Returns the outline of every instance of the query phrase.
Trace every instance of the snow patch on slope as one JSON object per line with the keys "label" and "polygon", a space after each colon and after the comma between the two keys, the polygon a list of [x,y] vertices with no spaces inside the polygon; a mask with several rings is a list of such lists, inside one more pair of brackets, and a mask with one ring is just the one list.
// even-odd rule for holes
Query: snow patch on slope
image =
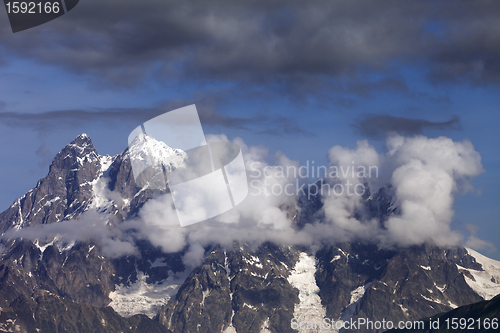
{"label": "snow patch on slope", "polygon": [[93,208],[102,213],[107,212],[111,212],[115,205],[116,198],[110,198],[111,193],[108,188],[108,183],[110,179],[106,175],[109,168],[116,158],[116,154],[115,156],[104,155],[106,156],[99,156],[100,160],[101,168],[100,175],[93,181],[89,183],[92,185],[92,189],[93,197],[91,203],[88,208]]}
{"label": "snow patch on slope", "polygon": [[109,193],[108,186],[109,178],[100,177],[92,182],[93,196],[91,203],[88,208],[93,208],[100,212],[110,212],[114,206],[114,201],[109,198]]}
{"label": "snow patch on slope", "polygon": [[223,332],[224,333],[237,333],[235,329],[232,325],[228,326]]}
{"label": "snow patch on slope", "polygon": [[500,262],[486,257],[475,251],[467,247],[468,254],[475,258],[477,263],[481,264],[484,271],[479,271],[471,269],[467,269],[458,265],[456,266],[462,270],[466,270],[470,272],[474,279],[474,280],[469,277],[465,276],[465,279],[468,285],[480,296],[487,300],[489,300],[500,293]]}
{"label": "snow patch on slope", "polygon": [[[294,318],[297,318],[299,322],[322,322],[326,315],[326,309],[322,306],[320,298],[318,294],[319,290],[314,275],[316,271],[316,260],[314,256],[309,256],[303,251],[300,255],[299,259],[288,278],[288,281],[291,285],[299,290],[299,304],[296,304],[294,308]],[[325,330],[306,330],[299,330],[300,333],[319,332],[328,332]]]}
{"label": "snow patch on slope", "polygon": [[[224,269],[225,269],[227,276],[229,284],[231,287],[231,282],[234,276],[230,277],[231,272],[231,268],[230,268],[228,259],[226,251],[224,251],[225,259]],[[232,312],[228,327],[221,333],[236,333],[236,330],[232,324],[235,312],[233,308]],[[233,298],[233,292],[231,292],[231,288],[229,288],[230,290],[230,295],[229,293],[231,305],[232,304]]]}
{"label": "snow patch on slope", "polygon": [[155,317],[161,306],[166,304],[170,298],[175,295],[182,281],[179,279],[169,278],[158,283],[148,284],[146,280],[148,276],[138,270],[137,277],[137,281],[129,286],[125,286],[122,284],[115,286],[115,291],[111,292],[109,296],[113,301],[109,304],[118,314],[124,317],[129,317],[138,314],[143,314],[151,318]]}
{"label": "snow patch on slope", "polygon": [[435,299],[429,298],[421,294],[420,296],[426,300],[430,302],[436,303],[439,304],[444,304],[441,300],[437,299]]}
{"label": "snow patch on slope", "polygon": [[264,322],[261,327],[260,329],[260,333],[271,333],[270,329],[269,328],[269,316]]}
{"label": "snow patch on slope", "polygon": [[351,291],[351,297],[349,305],[343,310],[341,316],[340,320],[343,321],[350,321],[350,320],[353,316],[355,312],[356,307],[362,297],[373,282],[370,282],[366,284],[355,289]]}
{"label": "snow patch on slope", "polygon": [[34,241],[33,242],[34,245],[39,249],[41,253],[40,255],[40,259],[42,259],[44,251],[45,251],[47,247],[53,245],[54,243],[57,239],[57,237],[56,237],[50,242],[45,243],[47,244],[41,245],[40,246],[40,242],[38,239]]}
{"label": "snow patch on slope", "polygon": [[263,268],[263,266],[260,262],[260,259],[258,257],[251,255],[250,254],[250,258],[242,257],[242,260],[246,263],[250,265],[254,265],[259,268]]}
{"label": "snow patch on slope", "polygon": [[32,240],[32,244],[40,250],[40,261],[43,257],[44,251],[50,246],[55,245],[60,253],[71,250],[75,244],[75,241],[66,241],[59,236],[54,236],[50,242],[46,240],[42,242],[38,239]]}
{"label": "snow patch on slope", "polygon": [[99,158],[101,166],[101,172],[104,173],[106,172],[114,161],[116,157],[117,156],[103,155],[105,156],[100,156]]}

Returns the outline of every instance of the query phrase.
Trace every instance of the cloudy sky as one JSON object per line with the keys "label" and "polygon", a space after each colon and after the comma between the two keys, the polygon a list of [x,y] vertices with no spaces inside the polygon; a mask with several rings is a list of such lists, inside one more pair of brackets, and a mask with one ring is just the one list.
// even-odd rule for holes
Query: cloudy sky
{"label": "cloudy sky", "polygon": [[238,1],[82,0],[71,12],[51,22],[22,32],[12,33],[5,9],[0,10],[0,168],[0,210],[5,209],[46,174],[51,160],[62,147],[83,131],[90,135],[99,153],[114,155],[126,148],[128,135],[137,125],[155,116],[182,106],[196,103],[206,133],[225,134],[230,139],[240,137],[249,145],[265,145],[272,153],[281,149],[290,159],[327,165],[329,149],[334,145],[356,150],[358,140],[365,139],[382,155],[387,153],[386,139],[388,135],[437,137],[444,136],[458,142],[468,139],[480,156],[483,170],[472,181],[474,189],[454,193],[452,228],[475,242],[486,254],[500,259],[500,253],[479,240],[489,241],[500,250],[499,200],[500,196],[500,63],[500,4],[495,1],[463,1],[452,7],[448,2],[424,1]]}

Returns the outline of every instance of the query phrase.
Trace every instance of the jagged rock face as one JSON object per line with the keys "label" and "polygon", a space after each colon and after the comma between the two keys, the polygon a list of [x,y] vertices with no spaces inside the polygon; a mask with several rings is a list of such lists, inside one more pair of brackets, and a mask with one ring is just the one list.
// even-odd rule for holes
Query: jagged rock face
{"label": "jagged rock face", "polygon": [[129,255],[116,258],[110,260],[115,272],[113,279],[114,284],[132,284],[137,281],[139,271],[147,276],[146,282],[153,284],[157,282],[163,281],[174,273],[183,272],[186,268],[182,260],[183,251],[175,253],[164,253],[157,247],[146,241],[137,241],[136,245],[139,251],[140,255],[136,256]]}
{"label": "jagged rock face", "polygon": [[7,253],[2,256],[2,263],[0,267],[1,294],[2,294],[0,307],[4,308],[11,307],[13,302],[20,298],[29,299],[34,292],[42,290],[70,301],[101,307],[109,303],[108,293],[114,288],[112,281],[113,267],[99,254],[99,250],[92,245],[84,243],[77,244],[70,250],[60,250],[57,246],[51,245],[41,249],[35,246],[31,241],[15,241]]}
{"label": "jagged rock face", "polygon": [[92,187],[92,182],[98,178],[101,170],[101,165],[99,156],[94,148],[90,138],[86,135],[80,135],[57,154],[50,166],[48,175],[39,181],[34,189],[15,201],[13,205],[0,215],[0,234],[13,227],[19,228],[41,224],[45,224],[57,222],[73,217],[84,211],[89,204],[93,196]]}
{"label": "jagged rock face", "polygon": [[[479,268],[474,258],[467,254],[465,249],[458,248],[449,250],[431,246],[415,246],[404,249],[390,250],[377,249],[375,245],[355,244],[345,244],[318,252],[319,265],[316,277],[321,297],[329,318],[345,320],[363,318],[368,318],[373,321],[386,319],[395,322],[402,320],[415,320],[438,313],[449,311],[456,307],[480,301],[482,298],[467,285],[463,272],[459,272],[456,263],[465,265],[469,268]],[[356,291],[363,293],[361,297],[353,303]],[[376,330],[359,329],[360,331],[375,332]],[[351,314],[346,308],[351,304]],[[363,290],[357,289],[364,286]]]}
{"label": "jagged rock face", "polygon": [[126,199],[128,203],[120,213],[123,218],[131,217],[137,214],[146,201],[156,195],[160,195],[168,192],[168,188],[164,190],[151,189],[146,187],[142,188],[136,184],[133,172],[128,147],[124,152],[116,157],[110,167],[108,176],[110,180],[108,186],[109,186],[109,190],[118,192],[125,201]]}
{"label": "jagged rock face", "polygon": [[70,249],[61,249],[55,245],[50,245],[43,248],[36,247],[31,241],[17,241],[12,244],[7,256],[2,257],[2,276],[3,286],[12,285],[29,294],[38,289],[43,289],[74,301],[95,306],[106,306],[109,302],[108,294],[113,288],[112,280],[113,268],[108,261],[99,253],[99,249],[89,243],[77,243]]}
{"label": "jagged rock face", "polygon": [[360,287],[380,278],[387,266],[390,259],[395,255],[395,251],[384,250],[380,250],[374,245],[364,245],[359,243],[347,244],[340,244],[336,247],[329,247],[317,252],[318,265],[316,275],[317,284],[320,290],[319,294],[326,309],[327,317],[336,319],[341,317],[342,311],[351,303],[351,292]]}
{"label": "jagged rock face", "polygon": [[116,284],[126,282],[132,283],[136,281],[138,271],[146,272],[150,283],[166,279],[173,271],[184,270],[179,254],[163,255],[165,266],[155,267],[151,263],[160,253],[157,249],[145,245],[140,247],[144,260],[134,257],[126,257],[110,260],[101,255],[99,247],[89,243],[69,244],[65,247],[60,244],[40,247],[29,241],[10,241],[0,260],[0,319],[0,326],[8,320],[14,320],[25,332],[36,332],[37,328],[44,332],[62,331],[67,332],[142,332],[149,328],[153,332],[170,332],[146,316],[140,315],[125,319],[106,306],[110,303],[109,293],[114,290]]}
{"label": "jagged rock face", "polygon": [[111,308],[104,308],[109,302],[108,294],[114,288],[113,281],[114,269],[110,262],[100,255],[98,248],[88,243],[79,243],[68,249],[59,249],[55,244],[40,248],[28,241],[16,241],[9,245],[10,250],[2,256],[0,268],[0,329],[16,331],[16,326],[23,332],[142,332],[145,326],[153,332],[169,332],[161,326],[149,323],[150,319],[144,316],[125,319],[116,314]]}
{"label": "jagged rock face", "polygon": [[119,332],[136,333],[148,332],[157,333],[172,333],[161,325],[142,315],[136,315],[129,318],[120,317],[111,307],[99,308],[77,303],[44,290],[37,290],[28,297],[18,296],[10,307],[2,308],[0,315],[0,329],[5,332],[25,332],[29,333],[50,332],[65,332],[86,333],[90,332],[111,333]]}
{"label": "jagged rock face", "polygon": [[247,246],[237,247],[231,250],[225,250],[218,247],[210,252],[202,266],[195,269],[180,288],[175,299],[161,310],[159,318],[161,323],[174,332],[221,332],[231,327],[240,332],[260,332],[266,325],[271,332],[292,332],[290,322],[293,316],[294,304],[298,302],[298,292],[288,283],[287,278],[297,258],[297,251],[286,247],[280,247],[270,244],[266,244],[252,252]]}
{"label": "jagged rock face", "polygon": [[[418,332],[426,333],[449,332],[451,327],[453,329],[453,320],[459,318],[466,318],[465,324],[459,322],[452,331],[460,333],[473,332],[489,333],[487,332],[499,331],[497,326],[500,315],[500,294],[489,301],[484,301],[460,307],[454,310],[444,313],[439,314],[430,318],[423,318],[422,322],[425,329],[419,330]],[[414,332],[413,330],[399,329],[390,332]],[[433,324],[431,329],[431,321]]]}
{"label": "jagged rock face", "polygon": [[[385,318],[396,321],[406,317],[411,321],[437,313],[449,311],[456,307],[480,301],[482,299],[466,283],[463,274],[459,272],[455,264],[455,260],[463,261],[462,257],[470,257],[464,249],[446,250],[440,248],[423,246],[402,250],[390,260],[384,273],[377,282],[373,283],[360,303],[355,316],[367,318],[368,316],[379,319]],[[383,302],[387,295],[391,295],[388,302]]]}
{"label": "jagged rock face", "polygon": [[109,186],[110,190],[119,192],[124,198],[132,198],[136,193],[140,191],[140,188],[136,185],[132,169],[132,166],[128,157],[128,148],[122,154],[118,155],[109,170],[109,175],[111,179]]}

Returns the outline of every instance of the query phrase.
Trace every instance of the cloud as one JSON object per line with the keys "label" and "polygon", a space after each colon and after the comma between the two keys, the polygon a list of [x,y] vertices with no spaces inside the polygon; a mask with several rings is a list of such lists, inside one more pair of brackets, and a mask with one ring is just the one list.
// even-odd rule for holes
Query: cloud
{"label": "cloud", "polygon": [[418,119],[392,116],[388,115],[367,115],[352,126],[362,135],[367,137],[379,139],[389,135],[397,134],[398,135],[409,136],[421,134],[426,130],[432,129],[447,130],[460,130],[461,128],[460,118],[457,116],[452,116],[451,120],[440,122],[435,122],[423,119]]}
{"label": "cloud", "polygon": [[[333,227],[327,231],[325,227],[321,226],[319,235],[323,234],[335,239],[344,240],[356,238],[358,237],[367,239],[375,236],[378,232],[378,222],[369,218],[361,216],[365,205],[365,199],[362,194],[366,191],[365,186],[369,186],[374,190],[376,178],[364,177],[358,177],[359,170],[368,170],[380,167],[380,156],[372,146],[365,140],[357,142],[357,146],[353,149],[350,149],[339,146],[333,146],[328,153],[328,158],[331,166],[335,168],[339,168],[340,172],[334,174],[330,173],[322,187],[323,201],[323,209],[325,216],[325,224]],[[372,176],[377,176],[378,172]]]}
{"label": "cloud", "polygon": [[483,172],[480,155],[469,141],[455,142],[449,138],[443,137],[432,139],[421,136],[410,138],[398,136],[388,139],[388,157],[396,167],[392,173],[391,184],[395,188],[396,203],[400,208],[400,214],[389,217],[385,224],[390,238],[396,239],[399,244],[418,244],[424,242],[429,242],[442,246],[447,246],[460,243],[461,239],[457,233],[450,230],[450,224],[454,213],[453,208],[454,196],[458,190],[459,184],[465,184],[469,180]]}
{"label": "cloud", "polygon": [[470,235],[465,244],[466,246],[476,250],[486,250],[490,252],[492,252],[496,251],[496,248],[491,242],[483,240],[474,235]]}
{"label": "cloud", "polygon": [[113,219],[113,215],[101,214],[92,209],[85,212],[76,219],[64,221],[58,223],[39,225],[21,229],[11,229],[2,235],[0,239],[5,240],[20,238],[47,243],[55,239],[56,241],[61,243],[75,241],[96,241],[100,246],[103,254],[111,258],[119,257],[128,254],[137,254],[138,252],[135,246],[134,240],[125,233],[122,228],[113,226],[113,223],[108,223]]}
{"label": "cloud", "polygon": [[[108,214],[100,214],[91,210],[85,213],[76,221],[69,221],[9,231],[2,237],[50,240],[55,236],[70,240],[94,240],[101,245],[105,254],[111,257],[136,253],[135,240],[146,239],[166,252],[185,251],[184,263],[191,268],[199,264],[206,247],[216,244],[231,247],[235,241],[257,246],[265,242],[287,245],[317,245],[327,242],[362,240],[372,242],[384,247],[405,246],[427,243],[443,246],[454,246],[462,244],[462,236],[451,228],[454,198],[461,189],[469,189],[471,179],[484,171],[481,164],[481,157],[468,140],[454,141],[445,137],[436,138],[392,136],[387,139],[387,153],[381,154],[366,140],[360,140],[353,149],[337,146],[331,147],[328,152],[329,165],[322,183],[311,184],[307,174],[301,173],[299,162],[290,159],[280,151],[270,156],[268,149],[262,146],[247,146],[239,137],[232,141],[242,149],[249,182],[249,194],[243,202],[230,211],[203,222],[185,227],[180,226],[171,193],[152,197],[144,204],[135,217],[120,223]],[[321,194],[322,210],[301,226],[294,219],[300,212],[296,207],[298,200],[302,200],[313,191]],[[385,204],[390,199],[393,209],[381,215],[371,211],[373,205]],[[378,188],[390,189],[391,196],[374,203]],[[466,243],[470,246],[489,246],[487,242],[481,241],[473,234]],[[116,201],[119,194],[104,190],[100,195]],[[225,135],[213,136],[208,141],[228,141]],[[191,201],[194,207],[201,207],[202,203],[197,203],[197,196],[192,196]]]}
{"label": "cloud", "polygon": [[483,84],[500,82],[500,71],[498,64],[500,53],[497,13],[500,5],[494,1],[484,1],[481,6],[465,2],[444,11],[440,4],[433,2],[403,2],[395,6],[392,1],[324,2],[306,2],[298,0],[256,1],[213,1],[206,3],[179,1],[161,1],[104,0],[81,4],[70,13],[48,24],[37,27],[22,35],[13,36],[7,22],[2,22],[0,40],[3,50],[2,55],[28,58],[119,85],[134,86],[148,78],[165,79],[224,80],[244,82],[250,81],[295,86],[307,89],[314,80],[318,89],[332,78],[355,77],[365,81],[358,73],[361,68],[378,74],[393,69],[395,62],[412,65],[421,64],[430,69],[429,76],[434,81],[463,81]]}
{"label": "cloud", "polygon": [[[119,239],[123,240],[134,239],[144,239],[149,241],[155,246],[159,247],[165,252],[174,252],[185,251],[184,262],[188,267],[193,267],[199,264],[203,258],[204,248],[214,244],[231,247],[236,240],[252,246],[257,246],[267,241],[278,243],[303,244],[311,243],[310,236],[294,228],[294,223],[282,207],[288,205],[293,206],[296,199],[295,195],[279,194],[270,191],[274,186],[282,188],[293,181],[292,177],[283,177],[275,174],[271,171],[265,172],[266,168],[278,165],[285,167],[291,165],[298,166],[297,162],[289,160],[282,152],[270,157],[265,147],[249,147],[240,139],[233,140],[242,150],[247,170],[253,171],[250,177],[252,189],[245,201],[232,210],[203,222],[181,228],[172,197],[169,193],[151,198],[140,209],[136,217],[125,221],[115,228],[118,234],[124,234]],[[203,200],[194,195],[188,200],[197,209],[203,209]],[[223,135],[211,135],[207,138],[210,142],[217,141],[227,141],[227,137]],[[276,165],[271,166],[265,161],[269,158],[276,160]],[[111,199],[111,193],[100,193],[100,197],[105,195]],[[103,237],[107,237],[105,232]]]}
{"label": "cloud", "polygon": [[[113,108],[92,110],[73,110],[51,111],[36,113],[26,113],[0,112],[0,122],[9,126],[26,127],[34,128],[42,131],[53,130],[56,126],[61,124],[76,125],[83,123],[101,123],[105,122],[110,124],[128,122],[135,124],[144,122],[152,118],[164,113],[193,103],[183,100],[172,100],[153,107],[121,108]],[[245,120],[228,116],[224,116],[217,111],[209,104],[208,106],[204,103],[200,103],[199,110],[200,118],[208,123],[213,125],[234,126],[241,126]]]}
{"label": "cloud", "polygon": [[466,246],[472,248],[476,250],[486,250],[490,252],[494,252],[497,250],[496,248],[491,242],[483,240],[477,237],[477,226],[473,224],[467,224],[466,227],[471,234],[465,243]]}
{"label": "cloud", "polygon": [[[142,229],[142,237],[155,241],[166,250],[175,250],[188,246],[191,250],[185,260],[196,264],[203,254],[201,248],[214,244],[231,247],[234,241],[255,245],[268,241],[286,245],[310,245],[325,242],[360,240],[374,242],[382,246],[407,246],[416,244],[429,243],[441,246],[456,246],[462,243],[462,236],[450,228],[452,218],[454,198],[461,188],[468,189],[468,182],[483,171],[480,156],[469,141],[455,142],[447,137],[429,138],[423,136],[409,137],[394,136],[387,140],[387,154],[381,155],[365,140],[359,141],[354,149],[337,146],[332,147],[328,153],[330,170],[338,170],[336,174],[329,172],[320,188],[316,187],[316,192],[321,191],[323,204],[322,212],[302,228],[297,226],[287,208],[295,205],[300,197],[300,186],[293,171],[301,166],[281,153],[270,156],[265,147],[248,147],[239,138],[235,142],[242,148],[249,177],[250,194],[245,201],[231,211],[209,220],[186,228],[179,228],[176,222],[160,231],[167,221],[176,221],[165,216],[173,213],[172,205],[167,204],[160,198],[154,199],[141,210],[139,225],[157,223],[158,231]],[[392,190],[392,206],[399,207],[387,216],[374,215],[367,203],[371,199],[363,195],[367,193],[375,194],[379,188],[389,185]],[[266,162],[271,157],[275,159],[273,165]],[[228,140],[223,136],[218,140]],[[379,173],[387,175],[379,178]],[[309,185],[309,191],[315,189]]]}
{"label": "cloud", "polygon": [[[58,128],[88,124],[128,124],[135,126],[159,115],[193,103],[193,101],[177,100],[172,100],[153,107],[99,109],[94,111],[86,110],[65,110],[34,113],[0,112],[0,124],[10,126],[34,129],[42,134],[52,132]],[[263,134],[284,136],[291,135],[312,136],[313,134],[300,128],[296,121],[287,117],[258,114],[252,117],[236,117],[223,114],[218,111],[214,101],[203,98],[196,101],[197,108],[201,123],[205,125],[226,128],[235,128]],[[46,152],[41,146],[36,154],[41,156]]]}
{"label": "cloud", "polygon": [[[340,172],[327,179],[322,188],[324,220],[308,226],[304,229],[316,240],[323,239],[349,241],[354,239],[371,241],[383,246],[405,246],[428,243],[446,247],[460,245],[463,237],[450,227],[454,212],[453,207],[454,197],[460,189],[469,189],[471,179],[483,172],[480,156],[469,141],[455,142],[447,137],[429,138],[422,136],[407,137],[393,136],[387,140],[387,154],[381,155],[365,140],[359,141],[354,149],[335,146],[330,149],[328,156],[332,167],[339,168]],[[370,210],[370,200],[375,200],[377,191],[382,185],[392,193],[392,197],[382,199],[390,201],[391,210],[386,212],[382,216]],[[369,170],[370,166],[377,169],[376,173],[363,173],[362,170]],[[469,239],[479,246],[477,239]],[[378,179],[378,170],[382,176]]]}

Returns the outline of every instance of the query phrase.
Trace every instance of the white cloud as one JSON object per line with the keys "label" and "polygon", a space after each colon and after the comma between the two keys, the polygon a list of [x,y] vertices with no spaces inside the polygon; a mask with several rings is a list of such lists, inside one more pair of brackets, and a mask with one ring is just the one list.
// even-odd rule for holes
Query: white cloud
{"label": "white cloud", "polygon": [[401,211],[401,215],[390,217],[386,224],[390,240],[403,245],[431,242],[443,246],[458,244],[461,240],[460,235],[450,230],[450,225],[454,212],[453,208],[454,196],[458,189],[458,182],[465,184],[469,178],[476,176],[483,172],[480,156],[469,141],[455,142],[449,138],[441,137],[431,139],[421,136],[409,138],[396,137],[389,140],[389,153],[387,158],[394,160],[393,164],[398,166],[392,173],[391,184],[395,189],[396,199]]}
{"label": "white cloud", "polygon": [[81,241],[96,241],[101,247],[103,254],[111,258],[118,257],[128,254],[137,254],[137,250],[134,243],[134,239],[122,230],[122,226],[113,226],[113,223],[108,222],[115,217],[112,215],[99,213],[94,209],[90,209],[74,220],[69,220],[56,223],[42,225],[38,225],[17,230],[13,229],[6,232],[1,238],[6,239],[22,238],[34,241],[35,240],[45,243],[51,242],[56,237],[60,242]]}
{"label": "white cloud", "polygon": [[[185,227],[180,226],[170,193],[147,201],[140,210],[137,217],[119,224],[107,223],[110,216],[99,214],[92,210],[85,213],[76,221],[69,221],[8,232],[3,238],[21,237],[29,239],[49,239],[55,235],[72,240],[97,240],[101,245],[105,254],[111,257],[136,253],[134,238],[146,239],[166,252],[176,252],[187,249],[184,261],[187,266],[197,266],[203,256],[203,247],[214,244],[231,247],[235,240],[255,246],[267,241],[288,245],[299,244],[311,245],[326,241],[348,241],[354,239],[365,239],[377,242],[383,246],[398,245],[404,246],[429,242],[441,246],[458,245],[462,239],[458,233],[451,230],[450,225],[454,213],[453,208],[454,197],[460,188],[468,188],[470,179],[483,171],[480,156],[469,141],[456,142],[446,137],[428,138],[421,136],[409,138],[395,136],[387,140],[388,153],[380,155],[367,141],[359,141],[354,149],[335,146],[329,150],[328,155],[331,167],[337,167],[339,171],[335,177],[326,179],[326,186],[368,186],[372,194],[387,181],[394,191],[394,202],[399,208],[384,221],[380,221],[367,210],[367,197],[354,194],[323,191],[323,208],[324,218],[312,221],[299,231],[286,207],[294,207],[298,198],[295,191],[287,193],[282,189],[297,187],[294,173],[283,172],[289,169],[297,169],[299,164],[280,152],[270,156],[266,147],[248,147],[239,137],[233,141],[242,149],[250,185],[250,194],[242,203],[230,211],[201,223]],[[472,235],[467,242],[468,247],[489,247],[487,243]],[[368,178],[359,178],[357,172],[362,168],[368,171],[370,167],[376,169]],[[226,141],[225,135],[208,139]],[[275,160],[274,166],[267,163],[271,159]]]}
{"label": "white cloud", "polygon": [[473,224],[467,224],[466,227],[469,231],[471,234],[465,243],[466,246],[477,250],[483,250],[485,249],[492,252],[496,251],[496,247],[490,242],[481,239],[477,237],[477,226]]}

